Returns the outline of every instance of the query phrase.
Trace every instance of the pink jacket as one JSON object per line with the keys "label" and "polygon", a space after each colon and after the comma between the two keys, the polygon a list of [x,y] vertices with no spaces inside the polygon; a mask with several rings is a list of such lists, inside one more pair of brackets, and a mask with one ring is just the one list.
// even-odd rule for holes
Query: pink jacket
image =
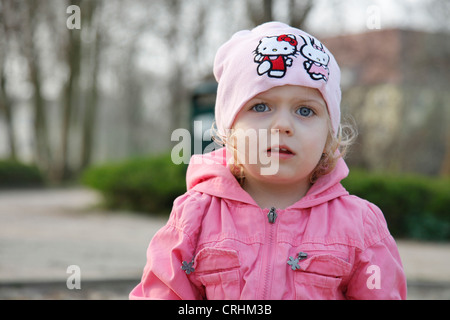
{"label": "pink jacket", "polygon": [[192,157],[187,174],[187,192],[175,200],[171,215],[167,223],[152,239],[147,252],[147,261],[140,284],[135,287],[130,294],[130,299],[367,299],[406,299],[406,280],[396,244],[389,232],[383,215],[377,206],[349,194],[339,182],[349,174],[345,162],[341,159],[333,172],[320,178],[310,189],[306,196],[286,209],[261,209],[241,187],[226,166],[223,149],[211,153]]}

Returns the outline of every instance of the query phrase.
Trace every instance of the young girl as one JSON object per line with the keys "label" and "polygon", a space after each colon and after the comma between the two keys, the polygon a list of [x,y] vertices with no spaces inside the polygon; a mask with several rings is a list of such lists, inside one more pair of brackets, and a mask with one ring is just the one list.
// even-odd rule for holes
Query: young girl
{"label": "young girl", "polygon": [[340,70],[333,56],[317,39],[302,31],[278,22],[270,22],[249,31],[238,32],[218,50],[214,65],[214,73],[219,83],[215,111],[217,130],[225,145],[222,149],[192,158],[187,173],[187,192],[175,200],[169,222],[153,238],[146,253],[148,259],[141,282],[130,294],[131,299],[406,299],[406,281],[396,244],[389,232],[383,214],[375,205],[349,194],[339,182],[348,175],[348,169],[341,156],[346,142],[340,123]]}

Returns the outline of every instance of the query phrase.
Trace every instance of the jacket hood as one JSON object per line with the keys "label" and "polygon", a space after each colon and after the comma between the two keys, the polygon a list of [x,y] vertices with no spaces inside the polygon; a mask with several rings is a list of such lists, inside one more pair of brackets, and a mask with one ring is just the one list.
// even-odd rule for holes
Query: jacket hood
{"label": "jacket hood", "polygon": [[[218,197],[242,202],[257,206],[256,202],[253,199],[240,185],[227,166],[226,155],[226,148],[222,148],[212,152],[201,155],[193,155],[190,161],[186,176],[187,189],[196,191]],[[347,177],[349,170],[344,160],[340,158],[334,170],[328,174],[321,177],[313,184],[307,193],[301,200],[290,206],[290,208],[305,208],[312,207],[344,195],[349,195],[340,182]]]}

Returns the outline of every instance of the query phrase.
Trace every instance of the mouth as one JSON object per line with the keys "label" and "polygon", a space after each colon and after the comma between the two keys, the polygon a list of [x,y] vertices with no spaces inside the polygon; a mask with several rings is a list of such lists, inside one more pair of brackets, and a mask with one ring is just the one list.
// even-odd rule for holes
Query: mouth
{"label": "mouth", "polygon": [[267,149],[267,152],[270,156],[270,154],[275,153],[282,155],[295,155],[295,151],[294,153],[289,147],[283,145],[281,146],[274,146]]}

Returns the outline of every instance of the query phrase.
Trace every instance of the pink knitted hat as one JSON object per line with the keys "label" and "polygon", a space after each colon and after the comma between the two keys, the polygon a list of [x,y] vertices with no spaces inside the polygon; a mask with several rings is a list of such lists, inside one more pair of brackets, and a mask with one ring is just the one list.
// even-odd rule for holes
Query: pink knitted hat
{"label": "pink knitted hat", "polygon": [[340,123],[340,102],[341,98],[340,81],[340,69],[332,54],[316,39],[303,31],[278,22],[268,22],[257,27],[250,31],[246,30],[235,33],[230,40],[221,46],[216,55],[214,63],[214,73],[218,86],[215,109],[216,124],[219,134],[225,135],[227,129],[231,129],[236,116],[243,106],[256,95],[277,86],[288,85],[297,85],[319,89],[327,105],[334,133],[336,134]]}

